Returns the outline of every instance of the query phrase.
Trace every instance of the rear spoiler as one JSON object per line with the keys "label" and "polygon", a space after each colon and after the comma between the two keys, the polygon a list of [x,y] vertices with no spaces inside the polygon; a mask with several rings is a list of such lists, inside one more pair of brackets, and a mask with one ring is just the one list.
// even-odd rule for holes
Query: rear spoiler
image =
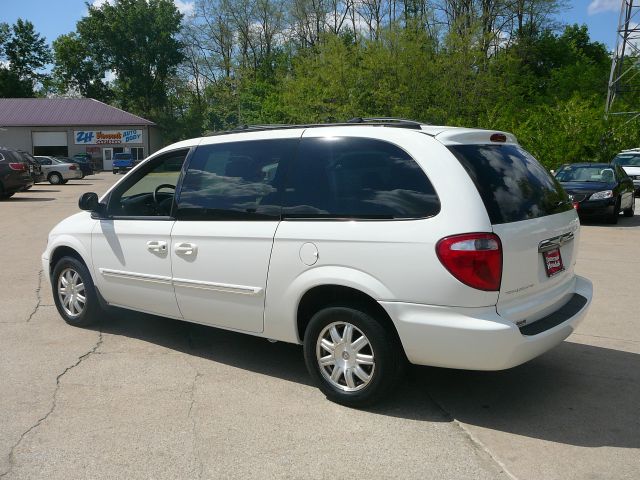
{"label": "rear spoiler", "polygon": [[461,128],[457,129],[452,129],[443,131],[435,135],[435,138],[445,145],[478,144],[518,144],[517,138],[512,133],[492,130],[466,129]]}

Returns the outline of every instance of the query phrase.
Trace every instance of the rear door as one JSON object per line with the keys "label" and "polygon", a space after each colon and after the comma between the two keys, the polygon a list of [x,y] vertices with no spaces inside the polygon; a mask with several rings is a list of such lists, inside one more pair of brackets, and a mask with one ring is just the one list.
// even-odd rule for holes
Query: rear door
{"label": "rear door", "polygon": [[174,288],[180,310],[185,320],[242,331],[262,332],[268,269],[274,236],[280,220],[280,197],[282,193],[282,173],[289,158],[293,156],[301,132],[287,131],[279,134],[289,138],[265,139],[263,135],[243,134],[234,141],[231,136],[212,144],[199,146],[190,162],[179,194],[176,220],[171,237],[172,241],[171,252]]}
{"label": "rear door", "polygon": [[501,239],[503,251],[503,272],[497,307],[499,315],[521,325],[534,321],[557,309],[569,300],[574,293],[575,279],[574,271],[579,233],[579,220],[567,195],[559,184],[536,159],[514,142],[502,144],[466,145],[448,146],[467,171],[478,189],[490,218],[493,230]]}

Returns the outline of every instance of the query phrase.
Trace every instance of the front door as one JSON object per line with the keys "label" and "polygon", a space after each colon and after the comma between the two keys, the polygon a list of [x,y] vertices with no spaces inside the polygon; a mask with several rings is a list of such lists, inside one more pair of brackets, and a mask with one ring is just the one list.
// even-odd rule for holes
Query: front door
{"label": "front door", "polygon": [[190,163],[179,194],[176,222],[171,235],[172,244],[171,251],[174,286],[179,307],[185,320],[243,331],[262,332],[268,269],[273,240],[280,218],[279,196],[284,160],[291,156],[298,141],[299,134],[289,139],[244,141],[220,143],[198,147]]}
{"label": "front door", "polygon": [[103,170],[111,170],[113,166],[113,148],[104,148],[102,149],[103,155]]}
{"label": "front door", "polygon": [[107,218],[99,221],[92,233],[92,254],[96,284],[100,292],[107,302],[113,305],[174,318],[182,318],[176,302],[172,281],[170,246],[174,220],[171,214],[175,189],[179,178],[181,167],[188,151],[183,150],[160,156],[129,176],[111,193],[107,207]]}

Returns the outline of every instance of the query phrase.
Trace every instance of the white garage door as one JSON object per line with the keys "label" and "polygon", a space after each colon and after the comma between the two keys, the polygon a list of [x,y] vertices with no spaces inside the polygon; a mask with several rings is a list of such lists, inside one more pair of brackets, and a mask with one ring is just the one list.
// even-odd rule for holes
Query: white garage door
{"label": "white garage door", "polygon": [[67,132],[33,132],[33,147],[42,146],[67,146]]}

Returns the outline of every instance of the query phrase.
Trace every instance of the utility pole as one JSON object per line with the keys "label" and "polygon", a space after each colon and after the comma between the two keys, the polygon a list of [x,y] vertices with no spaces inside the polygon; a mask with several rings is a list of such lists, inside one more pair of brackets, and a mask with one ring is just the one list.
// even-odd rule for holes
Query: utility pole
{"label": "utility pole", "polygon": [[[627,123],[640,117],[640,0],[622,0],[621,10],[617,29],[616,46],[613,56],[605,111],[605,117],[614,116],[625,116],[630,117]],[[624,108],[631,103],[632,108]]]}

